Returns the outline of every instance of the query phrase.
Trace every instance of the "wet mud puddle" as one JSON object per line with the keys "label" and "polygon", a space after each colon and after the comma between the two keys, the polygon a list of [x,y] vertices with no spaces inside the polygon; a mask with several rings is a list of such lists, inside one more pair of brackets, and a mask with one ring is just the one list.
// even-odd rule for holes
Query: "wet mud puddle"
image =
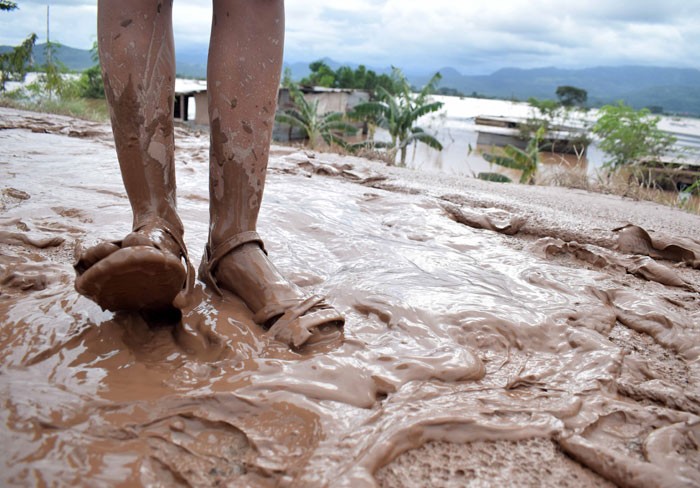
{"label": "wet mud puddle", "polygon": [[[130,217],[107,127],[73,120],[1,109],[0,158],[3,191],[0,201],[0,369],[2,485],[96,485],[207,486],[379,486],[463,485],[470,480],[524,481],[557,487],[563,479],[581,486],[697,486],[700,482],[700,397],[698,367],[700,312],[697,289],[698,242],[688,239],[657,243],[640,227],[610,233],[628,246],[623,250],[551,236],[520,236],[517,215],[454,204],[419,192],[399,191],[368,165],[278,148],[273,154],[259,230],[276,265],[303,289],[323,293],[347,317],[344,338],[331,331],[297,352],[271,340],[252,322],[250,312],[234,297],[217,298],[198,284],[180,324],[146,324],[140,317],[107,313],[73,290],[72,252],[76,242],[118,238],[129,232]],[[191,257],[201,256],[207,229],[207,138],[186,133],[178,134],[178,196]],[[452,446],[463,446],[471,456],[454,457]]]}

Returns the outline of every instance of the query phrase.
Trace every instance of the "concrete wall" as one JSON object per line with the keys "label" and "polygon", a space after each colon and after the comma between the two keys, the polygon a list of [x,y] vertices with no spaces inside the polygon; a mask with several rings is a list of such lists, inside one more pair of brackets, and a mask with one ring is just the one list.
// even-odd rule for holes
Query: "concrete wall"
{"label": "concrete wall", "polygon": [[[304,93],[304,98],[311,103],[319,102],[318,108],[320,114],[335,112],[347,113],[360,103],[369,102],[369,93],[361,90],[350,90],[346,91],[325,91]],[[194,103],[196,108],[194,120],[187,120],[195,125],[208,126],[208,100],[206,92],[200,92],[192,95],[177,95],[183,99],[189,96],[189,104]],[[286,124],[274,123],[273,140],[283,142],[305,139],[303,130]],[[282,87],[278,93],[277,111],[281,111],[294,106],[288,89]],[[183,120],[181,116],[178,120]]]}
{"label": "concrete wall", "polygon": [[[319,114],[323,114],[331,112],[349,113],[356,105],[369,101],[369,93],[361,90],[349,90],[347,91],[325,91],[304,93],[304,98],[310,103],[314,103],[318,100],[318,110]],[[283,142],[299,140],[303,140],[305,137],[303,130],[286,124],[275,123],[273,134],[273,140]],[[293,106],[288,88],[281,88],[278,94],[278,103],[277,110],[282,111]],[[361,128],[360,124],[357,129]]]}
{"label": "concrete wall", "polygon": [[206,92],[196,93],[194,96],[196,110],[194,122],[197,125],[209,125],[208,110],[208,96]]}

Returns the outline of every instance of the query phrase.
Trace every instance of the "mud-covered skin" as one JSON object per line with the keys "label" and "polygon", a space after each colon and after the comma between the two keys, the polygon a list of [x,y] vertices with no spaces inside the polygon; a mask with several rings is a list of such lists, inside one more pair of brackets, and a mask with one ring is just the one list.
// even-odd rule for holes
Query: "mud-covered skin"
{"label": "mud-covered skin", "polygon": [[175,65],[171,2],[166,0],[128,0],[124,1],[102,0],[98,2],[98,44],[106,96],[110,109],[112,128],[123,181],[133,210],[133,228],[139,227],[154,218],[164,219],[177,231],[182,232],[182,225],[176,213],[176,186],[174,166],[174,138],[172,112],[175,78]]}
{"label": "mud-covered skin", "polygon": [[[272,128],[281,69],[284,35],[284,4],[282,0],[215,0],[214,4],[208,66],[208,88],[211,135],[210,152],[210,248],[215,250],[218,244],[240,233],[255,230],[263,196]],[[176,209],[176,186],[174,170],[174,137],[171,111],[174,93],[175,64],[172,25],[172,2],[166,0],[126,1],[101,0],[98,5],[98,42],[107,100],[109,104],[114,138],[122,175],[133,213],[133,229],[162,220],[181,239],[184,230]],[[225,289],[240,297],[255,312],[277,304],[300,302],[305,294],[278,271],[259,245],[249,244],[230,251],[212,271],[219,289]],[[171,239],[164,239],[154,246],[177,256],[185,252]],[[135,273],[119,274],[119,269],[107,267],[106,273],[115,279],[136,280]],[[80,263],[95,262],[94,255],[105,255],[102,247],[77,257]],[[123,283],[113,289],[128,289],[129,283]]]}
{"label": "mud-covered skin", "polygon": [[[210,233],[209,242],[212,249],[230,237],[243,232],[255,230],[263,196],[282,60],[284,37],[284,2],[280,0],[253,2],[245,0],[213,1],[213,17],[207,69],[209,114],[211,131],[209,188],[210,192]],[[213,273],[219,286],[235,293],[255,312],[269,305],[303,298],[302,292],[279,272],[257,244],[247,244],[233,251],[221,261]]]}
{"label": "mud-covered skin", "polygon": [[[0,397],[1,485],[84,485],[88,479],[104,485],[375,486],[375,474],[384,486],[463,484],[467,477],[476,484],[558,486],[601,486],[601,478],[622,486],[698,486],[699,472],[700,369],[699,364],[700,271],[693,267],[700,240],[700,216],[653,204],[559,188],[497,184],[451,175],[441,176],[379,165],[353,157],[321,154],[312,158],[291,148],[274,148],[259,225],[275,263],[300,289],[328,294],[347,320],[344,343],[333,329],[298,353],[272,339],[253,322],[251,310],[233,296],[220,297],[197,285],[179,326],[146,323],[137,316],[108,314],[73,290],[72,251],[77,240],[102,240],[128,233],[131,207],[121,191],[120,175],[107,127],[57,116],[0,109],[3,186],[0,244]],[[187,228],[187,245],[197,257],[208,240],[207,139],[175,128],[184,148],[178,156],[179,211]],[[628,231],[642,238],[643,247],[630,248]],[[630,222],[644,229],[613,232]],[[68,133],[97,133],[77,139]]]}
{"label": "mud-covered skin", "polygon": [[[171,111],[174,97],[175,65],[170,1],[129,1],[119,2],[104,0],[98,3],[98,45],[107,101],[110,108],[113,135],[123,182],[132,208],[133,230],[115,245],[108,242],[99,243],[93,247],[87,246],[76,255],[76,288],[107,309],[138,311],[148,307],[168,308],[184,284],[185,264],[176,262],[187,253],[180,244],[184,230],[176,209],[176,186],[174,164],[174,129]],[[147,288],[143,282],[152,283],[153,299],[138,296]],[[128,248],[128,252],[118,252]]]}

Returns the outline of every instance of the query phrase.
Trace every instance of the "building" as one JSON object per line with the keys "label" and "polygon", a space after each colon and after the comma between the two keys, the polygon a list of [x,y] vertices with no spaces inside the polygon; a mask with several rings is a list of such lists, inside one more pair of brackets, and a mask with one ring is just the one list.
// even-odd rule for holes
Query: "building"
{"label": "building", "polygon": [[[318,109],[319,115],[331,112],[349,113],[356,105],[370,101],[370,93],[364,90],[318,87],[299,87],[305,98],[310,104],[318,101]],[[273,140],[280,142],[285,142],[303,140],[305,136],[301,129],[284,124],[275,123],[273,134]],[[277,110],[282,111],[294,106],[289,89],[282,86],[278,92]],[[362,124],[358,124],[358,129],[362,129]]]}
{"label": "building", "polygon": [[208,103],[206,89],[207,89],[206,80],[198,80],[176,79],[173,113],[174,120],[185,123],[198,126],[208,126]]}
{"label": "building", "polygon": [[[205,80],[192,80],[176,79],[173,116],[176,121],[195,126],[208,126],[208,101]],[[300,91],[304,94],[305,99],[312,103],[318,101],[319,114],[331,112],[338,112],[347,113],[359,104],[369,101],[370,97],[369,92],[362,90],[316,87],[300,87]],[[275,123],[272,136],[275,141],[285,142],[305,139],[301,129],[293,128],[288,125]],[[294,106],[288,88],[279,87],[277,108],[278,112]]]}

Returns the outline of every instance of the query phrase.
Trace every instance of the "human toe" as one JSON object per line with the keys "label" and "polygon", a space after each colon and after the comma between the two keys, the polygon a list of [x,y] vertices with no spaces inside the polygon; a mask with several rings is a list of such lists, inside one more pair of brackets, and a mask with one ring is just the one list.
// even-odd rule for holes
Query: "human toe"
{"label": "human toe", "polygon": [[81,273],[93,266],[96,263],[120,249],[117,245],[111,242],[102,242],[85,250],[78,248],[76,253],[77,257],[75,265],[75,269],[80,273]]}

